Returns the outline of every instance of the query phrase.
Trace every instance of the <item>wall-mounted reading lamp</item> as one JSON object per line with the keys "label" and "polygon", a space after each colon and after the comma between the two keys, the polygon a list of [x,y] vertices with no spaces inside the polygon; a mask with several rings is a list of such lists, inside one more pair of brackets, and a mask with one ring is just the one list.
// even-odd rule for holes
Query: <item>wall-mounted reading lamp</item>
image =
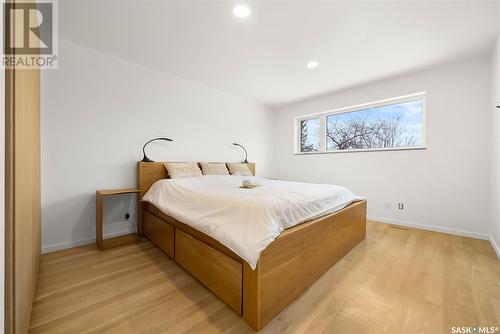
{"label": "wall-mounted reading lamp", "polygon": [[145,147],[150,143],[154,141],[160,140],[169,141],[173,141],[172,139],[161,137],[156,138],[152,139],[145,143],[142,150],[143,150],[143,157],[142,162],[154,162],[153,160],[149,159],[146,155],[145,151]]}
{"label": "wall-mounted reading lamp", "polygon": [[245,160],[241,163],[248,163],[247,156],[247,152],[245,148],[241,145],[237,143],[232,143],[232,145],[238,146],[242,148],[243,148],[243,149],[245,153]]}

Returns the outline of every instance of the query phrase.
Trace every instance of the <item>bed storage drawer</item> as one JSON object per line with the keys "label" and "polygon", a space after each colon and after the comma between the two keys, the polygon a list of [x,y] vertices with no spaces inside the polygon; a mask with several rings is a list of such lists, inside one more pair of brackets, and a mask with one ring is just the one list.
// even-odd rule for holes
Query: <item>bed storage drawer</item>
{"label": "bed storage drawer", "polygon": [[143,233],[159,247],[166,253],[169,257],[174,258],[174,244],[175,236],[174,227],[155,216],[144,210],[143,215]]}
{"label": "bed storage drawer", "polygon": [[242,264],[222,253],[176,228],[175,237],[175,261],[202,283],[214,293],[229,306],[238,313],[241,314],[242,302]]}

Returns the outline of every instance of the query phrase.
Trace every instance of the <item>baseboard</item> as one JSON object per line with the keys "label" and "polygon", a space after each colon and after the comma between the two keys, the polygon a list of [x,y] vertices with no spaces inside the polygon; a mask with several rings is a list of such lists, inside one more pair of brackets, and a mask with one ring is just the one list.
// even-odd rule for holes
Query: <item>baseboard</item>
{"label": "baseboard", "polygon": [[499,245],[497,245],[495,241],[491,235],[490,234],[489,239],[490,243],[492,247],[495,251],[498,258],[500,259],[500,249]]}
{"label": "baseboard", "polygon": [[[81,239],[79,240],[66,242],[50,245],[42,246],[41,254],[43,254],[61,250],[72,248],[84,245],[92,244],[96,244],[96,237]],[[116,237],[136,232],[134,231],[124,230],[126,231],[121,231],[110,233],[105,234],[104,239]]]}
{"label": "baseboard", "polygon": [[383,223],[414,228],[419,229],[450,234],[484,240],[490,240],[491,242],[491,237],[487,234],[467,231],[449,228],[440,227],[432,225],[418,224],[416,223],[397,220],[370,216],[366,219],[370,220]]}

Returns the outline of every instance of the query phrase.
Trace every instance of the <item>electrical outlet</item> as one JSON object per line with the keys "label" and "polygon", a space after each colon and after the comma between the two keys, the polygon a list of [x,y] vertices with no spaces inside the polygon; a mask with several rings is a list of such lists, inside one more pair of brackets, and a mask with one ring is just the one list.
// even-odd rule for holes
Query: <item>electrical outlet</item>
{"label": "electrical outlet", "polygon": [[128,220],[130,219],[130,214],[128,213],[125,214],[125,219]]}
{"label": "electrical outlet", "polygon": [[403,210],[404,208],[404,203],[400,202],[399,204],[398,202],[398,208],[399,210]]}

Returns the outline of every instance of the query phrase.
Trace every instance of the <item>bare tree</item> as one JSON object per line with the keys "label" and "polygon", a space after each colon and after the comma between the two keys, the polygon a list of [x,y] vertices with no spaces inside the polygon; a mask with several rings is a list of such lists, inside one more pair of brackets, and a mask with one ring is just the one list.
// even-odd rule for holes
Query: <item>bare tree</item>
{"label": "bare tree", "polygon": [[338,150],[361,149],[381,148],[402,147],[413,146],[415,143],[415,137],[409,133],[399,117],[395,117],[392,119],[386,119],[368,120],[368,115],[364,118],[358,117],[347,118],[349,119],[329,122],[327,129],[327,137],[332,145],[328,148]]}
{"label": "bare tree", "polygon": [[312,144],[308,144],[307,141],[308,137],[308,133],[307,120],[302,120],[304,121],[301,121],[301,146],[301,152],[307,152],[314,151],[314,147]]}

